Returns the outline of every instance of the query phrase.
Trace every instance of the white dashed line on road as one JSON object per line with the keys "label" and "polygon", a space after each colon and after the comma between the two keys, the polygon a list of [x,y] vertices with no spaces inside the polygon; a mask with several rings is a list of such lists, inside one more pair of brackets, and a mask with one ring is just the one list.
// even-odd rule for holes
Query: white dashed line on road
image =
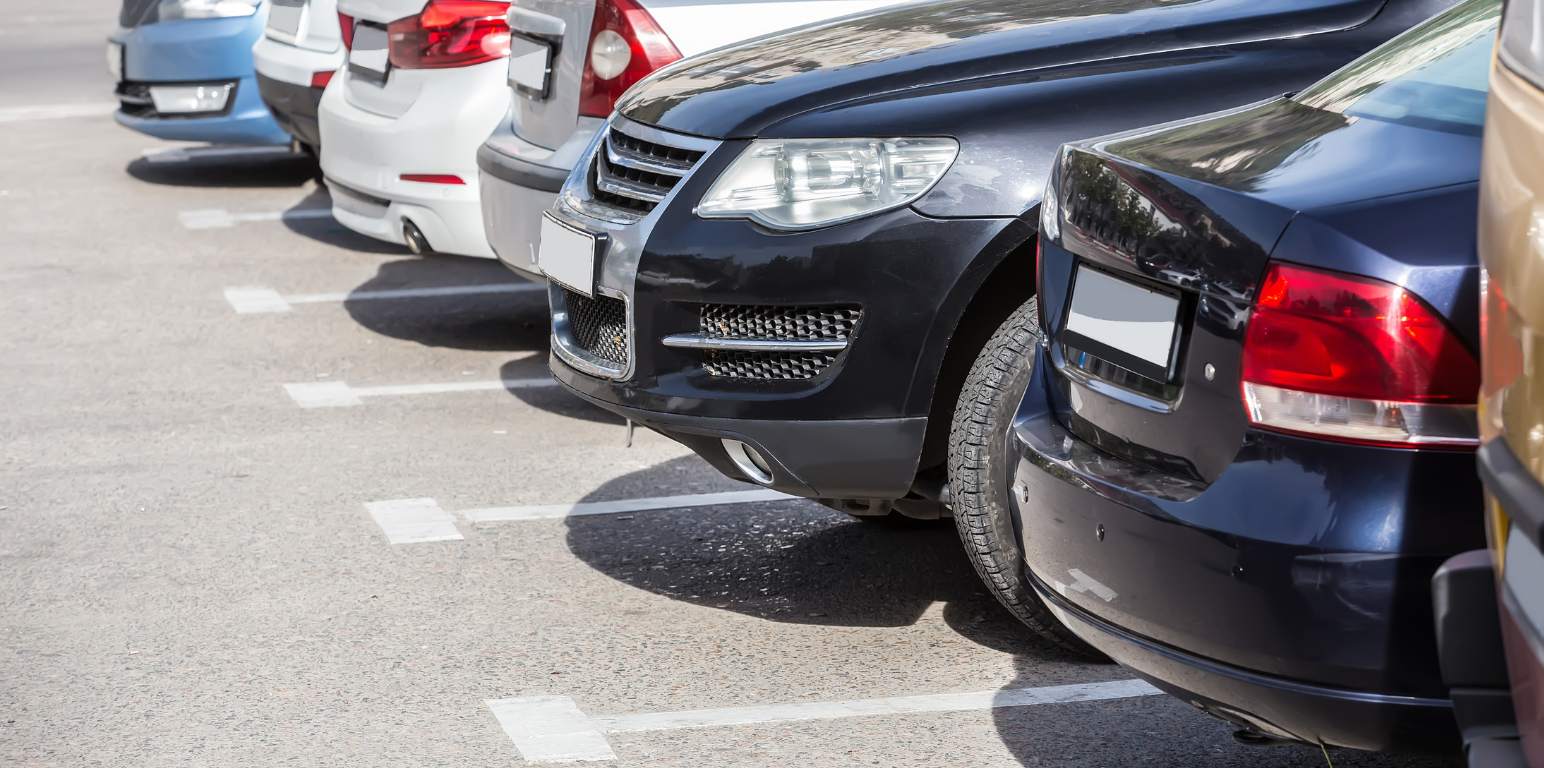
{"label": "white dashed line on road", "polygon": [[331,208],[321,209],[312,208],[295,210],[237,213],[222,209],[215,209],[184,211],[178,214],[179,220],[186,229],[196,230],[233,227],[237,223],[273,221],[287,221],[332,218]]}
{"label": "white dashed line on road", "polygon": [[[486,508],[455,511],[446,511],[432,498],[400,499],[365,503],[366,507],[393,544],[462,539],[455,527],[456,522],[480,523],[562,518],[747,503],[799,499],[794,496],[767,489],[594,502],[584,502],[554,505]],[[422,534],[426,530],[432,530],[433,534]]]}
{"label": "white dashed line on road", "polygon": [[44,105],[0,109],[0,123],[76,117],[86,117],[108,115],[117,110],[120,105],[116,102],[99,102],[95,103]]}
{"label": "white dashed line on road", "polygon": [[572,699],[561,695],[492,700],[485,702],[527,762],[564,762],[617,760],[604,734],[841,718],[933,712],[962,711],[1129,698],[1163,694],[1160,690],[1139,679],[1109,682],[975,692],[827,702],[811,702],[697,710],[669,713],[585,716]]}
{"label": "white dashed line on road", "polygon": [[287,146],[199,146],[197,147],[180,147],[168,149],[147,149],[143,151],[143,156],[146,161],[153,163],[178,163],[203,158],[259,158],[267,156],[287,156],[295,153]]}
{"label": "white dashed line on road", "polygon": [[425,298],[482,294],[544,292],[548,289],[546,284],[525,282],[417,288],[287,295],[282,295],[273,289],[265,287],[241,287],[225,289],[224,296],[238,314],[289,312],[294,304],[335,303],[350,301]]}
{"label": "white dashed line on road", "polygon": [[557,382],[550,378],[506,379],[365,387],[352,387],[340,381],[292,383],[282,385],[290,396],[301,408],[317,408],[362,406],[364,397],[401,396],[476,391],[495,391],[511,389],[557,387]]}
{"label": "white dashed line on road", "polygon": [[385,533],[392,544],[418,543],[464,539],[453,520],[431,498],[419,498],[366,503],[366,508]]}

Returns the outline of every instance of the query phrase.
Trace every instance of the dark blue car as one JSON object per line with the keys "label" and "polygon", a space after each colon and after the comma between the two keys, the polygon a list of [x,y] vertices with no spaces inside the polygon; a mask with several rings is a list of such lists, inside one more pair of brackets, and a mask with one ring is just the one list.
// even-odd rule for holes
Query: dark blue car
{"label": "dark blue car", "polygon": [[1439,670],[1432,626],[1430,579],[1445,557],[1484,545],[1475,461],[1479,331],[1475,228],[1481,132],[1499,0],[1470,0],[1409,31],[1301,93],[1204,117],[1069,145],[1059,155],[1042,212],[1039,308],[1042,334],[1009,440],[1016,457],[1002,488],[1013,517],[995,530],[1016,532],[1031,586],[1067,630],[1183,701],[1240,726],[1239,740],[1413,752],[1454,752],[1459,735]]}

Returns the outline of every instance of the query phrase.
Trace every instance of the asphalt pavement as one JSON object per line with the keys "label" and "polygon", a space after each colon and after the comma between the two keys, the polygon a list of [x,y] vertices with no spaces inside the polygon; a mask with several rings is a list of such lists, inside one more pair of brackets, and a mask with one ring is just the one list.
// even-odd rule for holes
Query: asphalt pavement
{"label": "asphalt pavement", "polygon": [[[0,475],[0,764],[20,766],[512,766],[534,757],[608,766],[1324,766],[1320,749],[1238,747],[1229,727],[1144,686],[1118,666],[1078,661],[1041,646],[978,585],[951,526],[893,530],[727,480],[676,443],[625,424],[554,387],[547,375],[546,296],[488,260],[417,256],[340,228],[310,158],[271,151],[212,151],[135,134],[89,106],[112,101],[102,48],[118,5],[101,0],[39,4],[5,0],[0,9]],[[1439,766],[1444,761],[1330,750],[1334,766]]]}

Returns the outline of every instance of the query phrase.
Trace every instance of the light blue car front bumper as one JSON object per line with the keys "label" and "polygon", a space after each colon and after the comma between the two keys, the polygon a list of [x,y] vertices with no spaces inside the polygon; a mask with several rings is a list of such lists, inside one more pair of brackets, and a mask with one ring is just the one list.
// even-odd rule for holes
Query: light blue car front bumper
{"label": "light blue car front bumper", "polygon": [[236,82],[226,110],[215,116],[164,116],[143,110],[131,113],[121,108],[114,117],[122,125],[161,139],[244,144],[286,144],[291,137],[275,122],[260,98],[250,50],[264,31],[267,3],[255,14],[245,17],[173,21],[149,24],[130,29],[118,29],[109,39],[124,46],[124,85],[188,84],[224,82]]}

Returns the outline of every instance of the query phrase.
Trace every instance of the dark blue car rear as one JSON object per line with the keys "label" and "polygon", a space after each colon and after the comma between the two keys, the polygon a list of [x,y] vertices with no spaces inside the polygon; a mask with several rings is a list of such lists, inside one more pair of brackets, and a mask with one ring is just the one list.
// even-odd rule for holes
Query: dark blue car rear
{"label": "dark blue car rear", "polygon": [[[1047,194],[1039,278],[1043,331],[1033,379],[1009,438],[1018,457],[1011,490],[1030,581],[1059,618],[1089,643],[1186,702],[1266,737],[1365,749],[1425,752],[1456,751],[1457,733],[1436,658],[1430,595],[1431,573],[1451,554],[1483,545],[1479,483],[1473,470],[1475,351],[1477,347],[1476,187],[1487,65],[1499,2],[1474,0],[1442,14],[1299,95],[1203,118],[1065,146]],[[1173,310],[1173,337],[1146,362],[1121,348],[1132,306],[1072,312],[1072,300],[1101,286]]]}

